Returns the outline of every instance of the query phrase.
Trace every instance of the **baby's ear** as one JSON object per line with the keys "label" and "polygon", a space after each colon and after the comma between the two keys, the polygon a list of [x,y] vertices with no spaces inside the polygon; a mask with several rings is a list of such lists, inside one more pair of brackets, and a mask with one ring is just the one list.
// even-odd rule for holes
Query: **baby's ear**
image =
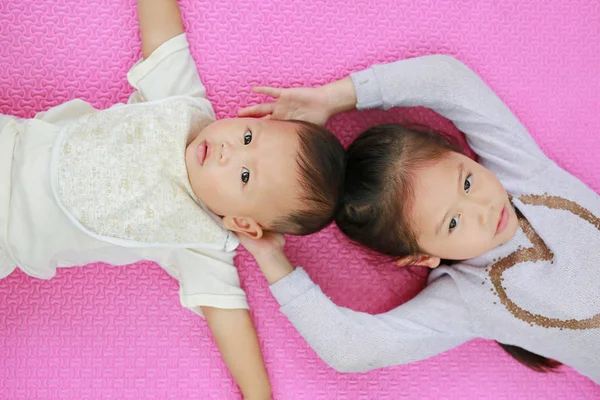
{"label": "baby's ear", "polygon": [[438,267],[440,264],[441,260],[440,258],[423,254],[419,254],[421,255],[408,256],[400,258],[396,260],[395,264],[400,267],[415,266],[422,266],[427,267],[432,269]]}
{"label": "baby's ear", "polygon": [[258,239],[262,237],[263,233],[263,229],[256,221],[251,218],[245,217],[234,217],[226,216],[222,218],[223,225],[228,229],[235,232],[244,234],[254,239]]}

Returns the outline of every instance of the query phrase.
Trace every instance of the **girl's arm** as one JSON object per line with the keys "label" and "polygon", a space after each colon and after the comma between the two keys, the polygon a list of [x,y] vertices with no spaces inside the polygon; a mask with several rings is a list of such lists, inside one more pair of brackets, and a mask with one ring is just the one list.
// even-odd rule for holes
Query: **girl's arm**
{"label": "girl's arm", "polygon": [[[506,186],[515,181],[523,182],[549,165],[549,161],[537,145],[526,129],[512,112],[475,72],[453,57],[442,55],[433,55],[404,60],[382,65],[375,65],[369,69],[350,75],[356,91],[358,109],[422,106],[430,108],[452,121],[460,131],[465,133],[468,143],[477,154],[481,163],[498,175]],[[517,191],[524,189],[518,186]]]}
{"label": "girl's arm", "polygon": [[468,310],[461,302],[461,296],[451,278],[442,276],[432,283],[414,299],[384,314],[372,315],[337,306],[313,283],[304,270],[292,266],[283,252],[283,237],[269,233],[261,240],[239,238],[256,259],[263,273],[271,285],[271,291],[281,306],[281,310],[319,356],[331,367],[341,372],[361,372],[394,365],[404,364],[427,358],[459,345],[473,338]]}
{"label": "girl's arm", "polygon": [[328,119],[335,114],[355,109],[357,100],[355,90],[350,77],[316,88],[289,88],[285,89],[272,87],[254,87],[253,92],[266,95],[278,99],[274,102],[268,102],[254,105],[243,108],[238,111],[239,117],[253,117],[265,115],[270,115],[277,120],[294,119],[307,121],[324,126]]}
{"label": "girl's arm", "polygon": [[458,129],[464,132],[470,145],[480,158],[480,162],[502,178],[505,185],[515,180],[520,181],[527,179],[548,165],[548,160],[524,127],[510,110],[476,73],[451,56],[433,55],[403,60],[383,65],[375,65],[368,69],[351,74],[348,78],[317,88],[281,89],[259,87],[254,91],[275,97],[277,102],[255,105],[240,110],[239,115],[273,114],[274,118],[293,118],[312,117],[319,111],[320,120],[325,120],[337,112],[359,109],[424,106],[430,108],[454,122]]}
{"label": "girl's arm", "polygon": [[177,0],[138,0],[138,16],[142,42],[142,53],[144,59],[148,58],[159,46],[176,36],[185,33]]}
{"label": "girl's arm", "polygon": [[242,309],[222,309],[210,307],[200,307],[206,319],[222,356],[229,370],[242,391],[244,399],[266,400],[271,398],[271,390],[255,329],[248,310]]}

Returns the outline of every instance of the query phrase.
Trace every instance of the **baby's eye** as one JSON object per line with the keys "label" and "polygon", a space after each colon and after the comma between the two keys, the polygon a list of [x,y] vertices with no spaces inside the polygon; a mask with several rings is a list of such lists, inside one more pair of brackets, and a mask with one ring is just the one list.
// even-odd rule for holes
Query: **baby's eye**
{"label": "baby's eye", "polygon": [[455,229],[458,224],[459,218],[459,216],[457,215],[452,218],[449,225],[449,232],[451,232]]}
{"label": "baby's eye", "polygon": [[471,187],[471,185],[472,175],[468,175],[464,183],[464,191],[468,193]]}
{"label": "baby's eye", "polygon": [[248,183],[250,178],[250,172],[248,169],[244,168],[242,168],[242,170],[241,179],[244,185]]}
{"label": "baby's eye", "polygon": [[252,139],[252,133],[249,129],[244,135],[244,145],[249,145],[251,143]]}

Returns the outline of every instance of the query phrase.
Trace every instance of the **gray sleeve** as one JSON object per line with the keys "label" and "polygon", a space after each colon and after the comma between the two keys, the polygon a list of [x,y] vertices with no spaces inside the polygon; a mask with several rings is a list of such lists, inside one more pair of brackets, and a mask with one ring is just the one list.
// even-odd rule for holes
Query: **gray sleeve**
{"label": "gray sleeve", "polygon": [[441,277],[433,282],[412,300],[384,314],[374,315],[358,312],[335,305],[308,276],[304,270],[297,268],[293,273],[271,286],[271,290],[281,307],[281,310],[309,344],[324,361],[333,368],[341,372],[359,372],[421,360],[440,353],[472,339],[468,310],[460,302],[460,296],[452,279]]}
{"label": "gray sleeve", "polygon": [[546,167],[549,161],[525,128],[511,111],[483,81],[479,76],[465,65],[451,56],[435,55],[403,60],[383,65],[375,65],[368,69],[351,75],[358,99],[357,109],[424,106],[433,110],[452,121],[466,136],[469,144],[479,157],[481,163],[500,177],[509,180],[520,180],[527,179]]}

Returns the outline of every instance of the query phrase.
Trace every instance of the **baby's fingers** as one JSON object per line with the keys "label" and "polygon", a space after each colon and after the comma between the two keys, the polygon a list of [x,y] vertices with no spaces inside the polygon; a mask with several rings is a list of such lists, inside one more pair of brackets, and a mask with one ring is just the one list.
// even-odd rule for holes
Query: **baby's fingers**
{"label": "baby's fingers", "polygon": [[263,94],[274,98],[278,98],[283,90],[280,88],[265,86],[255,86],[257,87],[253,87],[252,91],[259,94]]}
{"label": "baby's fingers", "polygon": [[270,114],[274,111],[275,103],[261,103],[263,104],[258,104],[242,108],[238,110],[238,117],[254,117],[266,115]]}

